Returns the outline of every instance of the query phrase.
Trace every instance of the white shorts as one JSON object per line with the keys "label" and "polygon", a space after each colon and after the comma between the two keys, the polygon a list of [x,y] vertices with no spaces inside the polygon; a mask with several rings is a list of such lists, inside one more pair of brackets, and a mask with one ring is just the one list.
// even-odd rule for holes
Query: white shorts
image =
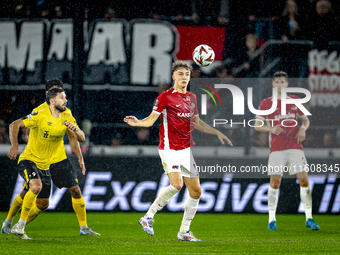
{"label": "white shorts", "polygon": [[180,172],[183,177],[194,178],[198,178],[199,176],[198,172],[196,168],[196,164],[191,151],[190,147],[182,150],[159,150],[159,154],[161,158],[163,167],[165,174],[168,174],[174,172]]}
{"label": "white shorts", "polygon": [[288,149],[290,150],[279,151],[275,151],[271,153],[270,152],[268,163],[268,175],[279,175],[283,176],[284,171],[285,172],[289,172],[289,175],[293,175],[301,172],[305,170],[307,163],[304,152],[302,150],[296,149]]}

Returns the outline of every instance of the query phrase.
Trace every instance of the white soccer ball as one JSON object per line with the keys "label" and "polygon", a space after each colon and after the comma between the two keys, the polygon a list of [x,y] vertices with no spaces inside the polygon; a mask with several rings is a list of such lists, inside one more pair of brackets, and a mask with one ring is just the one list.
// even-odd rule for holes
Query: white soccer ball
{"label": "white soccer ball", "polygon": [[193,53],[193,59],[196,64],[203,67],[209,66],[214,60],[215,58],[215,54],[213,50],[210,46],[202,44],[196,47]]}

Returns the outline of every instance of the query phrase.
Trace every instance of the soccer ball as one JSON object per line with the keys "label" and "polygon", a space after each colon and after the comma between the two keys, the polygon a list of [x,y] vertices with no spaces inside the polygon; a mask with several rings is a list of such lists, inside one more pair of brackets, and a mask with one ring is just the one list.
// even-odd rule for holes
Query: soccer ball
{"label": "soccer ball", "polygon": [[196,64],[203,67],[209,66],[214,60],[215,56],[215,54],[213,50],[210,46],[202,44],[196,47],[193,53],[193,59]]}

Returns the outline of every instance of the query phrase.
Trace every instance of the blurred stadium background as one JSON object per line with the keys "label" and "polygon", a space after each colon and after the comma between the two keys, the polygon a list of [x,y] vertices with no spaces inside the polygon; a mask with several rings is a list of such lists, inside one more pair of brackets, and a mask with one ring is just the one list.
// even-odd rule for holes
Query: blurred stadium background
{"label": "blurred stadium background", "polygon": [[[163,172],[157,150],[159,123],[150,129],[133,129],[122,122],[125,115],[134,115],[142,119],[150,114],[153,101],[159,93],[171,86],[171,63],[178,58],[192,63],[191,56],[193,49],[200,44],[209,44],[216,52],[215,62],[207,68],[194,67],[192,78],[216,78],[229,83],[244,78],[243,88],[252,86],[256,89],[255,103],[271,93],[270,77],[276,70],[288,71],[291,85],[311,90],[312,98],[307,107],[312,112],[311,123],[304,146],[308,162],[316,167],[310,177],[313,194],[313,214],[338,214],[340,210],[340,188],[338,175],[340,154],[340,52],[339,1],[295,0],[299,12],[294,14],[295,23],[288,23],[289,9],[285,1],[252,0],[190,1],[84,1],[4,1],[0,9],[0,88],[1,92],[0,111],[0,178],[2,186],[0,190],[0,211],[7,211],[13,198],[21,190],[22,180],[17,175],[16,162],[11,162],[6,156],[9,149],[8,127],[11,122],[29,113],[35,107],[44,101],[44,84],[48,79],[57,78],[64,82],[69,101],[68,106],[87,136],[87,141],[82,146],[87,172],[85,176],[78,173],[88,212],[145,212],[161,188],[168,185],[166,176],[162,176]],[[202,178],[203,193],[198,211],[214,213],[266,213],[268,179],[237,178],[230,173],[219,179]],[[250,127],[231,128],[224,126],[220,129],[231,138],[236,147],[228,148],[208,139],[197,138],[196,157],[197,162],[219,158],[220,164],[239,166],[244,165],[266,165],[269,152],[267,135],[257,133]],[[298,185],[294,179],[286,179],[283,184],[277,213],[302,213],[303,209],[299,201]],[[72,211],[70,197],[62,190],[53,190],[49,211]],[[183,199],[188,193],[184,190],[170,202],[163,211],[172,212],[182,211],[184,207]],[[230,119],[230,108],[214,112],[214,118]],[[65,142],[68,155],[78,170],[77,161],[65,137]],[[24,148],[23,132],[20,138],[20,151]],[[327,165],[327,171],[319,170],[317,164]],[[254,118],[248,113],[246,120]]]}

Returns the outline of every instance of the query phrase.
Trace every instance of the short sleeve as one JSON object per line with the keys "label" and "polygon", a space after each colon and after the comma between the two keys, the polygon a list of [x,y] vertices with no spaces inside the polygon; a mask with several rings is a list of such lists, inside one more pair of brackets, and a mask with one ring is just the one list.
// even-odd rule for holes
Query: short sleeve
{"label": "short sleeve", "polygon": [[32,113],[22,118],[24,124],[26,128],[31,129],[37,127],[40,120],[41,114],[39,116],[39,112],[37,111],[32,111]]}
{"label": "short sleeve", "polygon": [[159,115],[160,115],[163,110],[167,105],[167,98],[165,93],[164,92],[158,96],[155,100],[153,106],[153,112],[154,112]]}
{"label": "short sleeve", "polygon": [[[259,107],[259,110],[266,110],[270,109],[268,107],[267,100],[262,100]],[[257,118],[264,120],[266,119],[266,115],[256,115],[256,119]]]}

